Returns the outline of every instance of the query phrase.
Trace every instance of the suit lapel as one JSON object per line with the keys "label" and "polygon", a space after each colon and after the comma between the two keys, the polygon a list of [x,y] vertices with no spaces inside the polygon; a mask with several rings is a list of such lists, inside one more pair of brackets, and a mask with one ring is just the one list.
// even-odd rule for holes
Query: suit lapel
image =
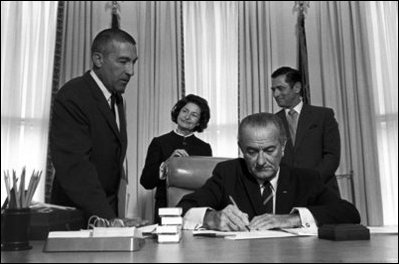
{"label": "suit lapel", "polygon": [[296,146],[299,146],[301,142],[306,134],[306,131],[312,123],[312,113],[311,109],[309,105],[304,104],[300,115],[298,120],[298,124],[296,134]]}
{"label": "suit lapel", "polygon": [[276,214],[286,214],[290,212],[293,206],[294,202],[294,195],[295,195],[292,181],[290,173],[287,167],[283,166],[280,167],[280,172],[278,182],[276,198]]}
{"label": "suit lapel", "polygon": [[245,175],[242,179],[245,190],[250,201],[251,205],[255,212],[255,215],[259,215],[264,213],[263,210],[264,206],[262,204],[259,185],[253,177],[249,172],[245,164],[242,168],[243,168],[243,175]]}
{"label": "suit lapel", "polygon": [[90,75],[90,72],[87,72],[84,76],[85,79],[89,85],[92,94],[97,103],[97,107],[100,111],[107,122],[117,137],[121,144],[122,144],[122,139],[119,131],[117,126],[115,118],[111,111],[108,103],[105,98],[103,93],[94,80]]}
{"label": "suit lapel", "polygon": [[277,115],[282,121],[283,122],[286,133],[287,139],[288,139],[285,147],[287,151],[293,152],[294,145],[293,147],[292,141],[290,135],[288,124],[288,122],[286,118],[285,112],[286,111],[282,110],[278,112]]}

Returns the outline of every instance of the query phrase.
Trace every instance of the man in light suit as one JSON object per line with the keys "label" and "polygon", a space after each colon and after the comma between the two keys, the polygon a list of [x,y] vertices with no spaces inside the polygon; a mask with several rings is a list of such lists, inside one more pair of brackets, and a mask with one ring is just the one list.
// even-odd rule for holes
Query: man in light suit
{"label": "man in light suit", "polygon": [[94,215],[107,219],[114,219],[118,217],[118,191],[121,179],[125,177],[124,163],[127,145],[127,138],[124,102],[122,96],[130,79],[134,73],[133,68],[137,58],[136,42],[127,32],[117,29],[106,29],[99,33],[94,40],[91,48],[93,68],[82,76],[69,81],[60,89],[55,98],[50,133],[50,148],[55,171],[52,193],[52,202],[56,204],[76,207],[82,210],[87,218]]}
{"label": "man in light suit", "polygon": [[285,148],[285,154],[282,160],[282,163],[293,167],[314,169],[318,171],[324,183],[339,195],[339,191],[335,173],[340,161],[340,136],[337,121],[335,120],[333,110],[329,108],[312,106],[303,103],[301,95],[302,88],[300,72],[296,70],[288,67],[281,67],[272,73],[272,88],[273,95],[278,105],[283,109],[276,114],[283,122],[287,132],[289,139]]}
{"label": "man in light suit", "polygon": [[200,188],[194,192],[183,197],[178,206],[183,208],[184,216],[184,227],[189,229],[202,224],[209,229],[224,230],[260,230],[276,228],[305,227],[316,227],[324,224],[347,223],[360,223],[360,217],[356,208],[348,202],[342,199],[335,193],[324,185],[316,171],[308,169],[301,169],[280,165],[286,143],[286,136],[284,127],[281,120],[275,115],[268,113],[259,113],[248,116],[241,121],[239,128],[238,143],[244,157],[223,162],[216,165],[211,178]]}

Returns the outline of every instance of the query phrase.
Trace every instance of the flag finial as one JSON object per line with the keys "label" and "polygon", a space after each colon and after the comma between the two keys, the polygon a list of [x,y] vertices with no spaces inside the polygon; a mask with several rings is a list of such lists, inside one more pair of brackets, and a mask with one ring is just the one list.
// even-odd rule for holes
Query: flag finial
{"label": "flag finial", "polygon": [[294,7],[293,8],[293,12],[298,12],[304,14],[306,14],[308,9],[310,6],[310,1],[295,1]]}
{"label": "flag finial", "polygon": [[105,7],[106,11],[107,9],[111,9],[111,19],[112,17],[111,24],[111,28],[115,28],[119,29],[120,27],[120,22],[119,24],[120,18],[119,12],[121,11],[120,2],[124,2],[122,1],[108,1]]}

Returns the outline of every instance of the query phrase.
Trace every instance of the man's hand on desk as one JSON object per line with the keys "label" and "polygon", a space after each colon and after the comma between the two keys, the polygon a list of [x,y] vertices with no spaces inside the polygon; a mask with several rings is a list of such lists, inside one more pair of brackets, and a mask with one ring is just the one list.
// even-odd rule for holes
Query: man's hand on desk
{"label": "man's hand on desk", "polygon": [[264,215],[255,216],[251,221],[248,227],[252,230],[264,230],[276,228],[292,228],[301,226],[301,220],[299,214],[273,215],[275,214],[262,214]]}
{"label": "man's hand on desk", "polygon": [[232,205],[228,205],[227,207],[220,211],[208,210],[205,215],[203,224],[206,228],[215,230],[228,231],[243,231],[247,230],[245,226],[249,224],[248,215],[240,211],[237,207]]}

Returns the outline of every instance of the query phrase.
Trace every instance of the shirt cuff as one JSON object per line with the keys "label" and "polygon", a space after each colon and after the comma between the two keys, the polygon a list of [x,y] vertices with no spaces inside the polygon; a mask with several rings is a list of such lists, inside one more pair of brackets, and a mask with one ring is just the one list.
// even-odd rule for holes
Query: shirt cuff
{"label": "shirt cuff", "polygon": [[205,216],[205,214],[208,209],[212,209],[208,207],[195,207],[197,208],[192,208],[188,210],[184,216],[184,218],[183,229],[190,230],[192,230],[197,229],[203,225],[203,221]]}
{"label": "shirt cuff", "polygon": [[295,207],[291,210],[290,214],[297,213],[299,214],[301,221],[301,223],[302,227],[309,228],[317,228],[316,220],[314,218],[312,214],[307,208],[301,207]]}
{"label": "shirt cuff", "polygon": [[166,163],[164,162],[162,162],[159,168],[159,179],[161,180],[165,180],[166,178],[165,167],[166,169]]}

